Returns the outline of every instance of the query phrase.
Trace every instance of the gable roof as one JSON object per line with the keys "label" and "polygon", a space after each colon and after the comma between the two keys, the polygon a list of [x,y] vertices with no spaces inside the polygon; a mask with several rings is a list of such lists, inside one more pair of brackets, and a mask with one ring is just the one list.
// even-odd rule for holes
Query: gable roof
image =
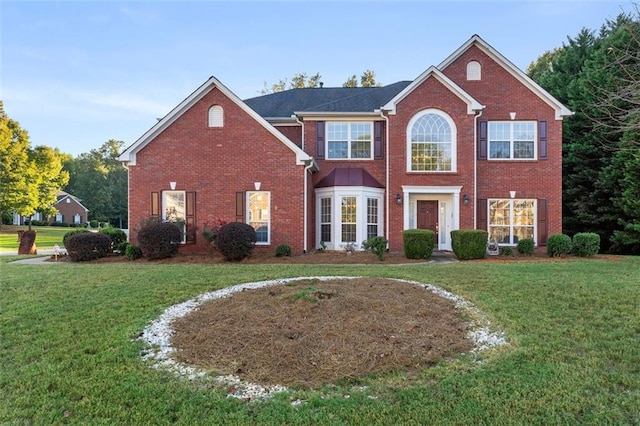
{"label": "gable roof", "polygon": [[479,36],[475,34],[467,41],[442,62],[438,66],[438,70],[443,70],[457,59],[472,46],[475,46],[500,65],[515,78],[534,93],[555,110],[555,118],[560,121],[565,116],[569,116],[574,113],[570,110],[559,101],[540,86],[510,61],[491,46]]}
{"label": "gable roof", "polygon": [[362,87],[346,88],[342,87],[328,88],[298,88],[247,99],[244,102],[264,118],[271,120],[286,118],[290,118],[294,115],[299,115],[323,113],[373,113],[411,83],[410,81],[401,81],[396,83],[381,87]]}
{"label": "gable roof", "polygon": [[118,160],[132,165],[136,165],[136,154],[173,123],[185,112],[212,90],[216,88],[237,105],[253,119],[257,122],[295,153],[296,157],[296,163],[301,165],[308,161],[314,161],[311,157],[289,139],[267,122],[262,116],[257,113],[241,100],[218,80],[212,76],[198,88],[160,120],[136,141],[125,150],[118,158]]}
{"label": "gable roof", "polygon": [[57,194],[56,199],[54,206],[61,203],[66,200],[71,200],[68,202],[74,202],[82,208],[87,212],[90,210],[87,208],[82,204],[80,199],[64,191],[60,190]]}
{"label": "gable roof", "polygon": [[467,104],[467,113],[472,114],[484,108],[484,106],[450,79],[447,77],[439,70],[432,65],[392,99],[383,106],[382,109],[390,111],[391,114],[395,114],[397,104],[416,88],[429,78],[434,78],[444,85],[449,90],[464,102]]}

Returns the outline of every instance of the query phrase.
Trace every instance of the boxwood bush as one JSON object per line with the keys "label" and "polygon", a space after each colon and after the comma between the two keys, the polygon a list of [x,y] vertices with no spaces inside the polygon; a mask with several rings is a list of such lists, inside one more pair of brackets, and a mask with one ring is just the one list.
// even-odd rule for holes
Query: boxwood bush
{"label": "boxwood bush", "polygon": [[143,226],[138,232],[137,236],[138,244],[144,256],[150,259],[161,259],[174,256],[178,251],[178,245],[182,239],[182,232],[178,227],[171,223],[149,223]]}
{"label": "boxwood bush", "polygon": [[595,233],[576,233],[572,240],[572,252],[576,255],[582,257],[589,257],[594,255],[598,253],[600,248],[600,236]]}
{"label": "boxwood bush", "polygon": [[410,229],[403,231],[403,243],[404,253],[407,258],[414,259],[429,259],[433,252],[435,244],[435,231],[424,229]]}
{"label": "boxwood bush", "polygon": [[547,255],[550,257],[561,257],[567,254],[571,253],[572,247],[572,241],[570,237],[566,234],[558,233],[560,234],[555,234],[549,237],[547,241]]}
{"label": "boxwood bush", "polygon": [[246,223],[236,222],[231,222],[221,227],[218,231],[216,239],[216,244],[225,259],[231,261],[238,261],[250,256],[255,245],[256,239],[256,234],[255,229]]}
{"label": "boxwood bush", "polygon": [[380,261],[384,260],[384,256],[386,251],[388,240],[381,236],[377,236],[368,239],[364,241],[362,245],[364,250],[374,253]]}
{"label": "boxwood bush", "polygon": [[84,261],[95,260],[107,256],[111,251],[112,242],[108,235],[88,232],[84,232],[71,235],[66,239],[65,247],[69,256],[72,261]]}
{"label": "boxwood bush", "polygon": [[123,230],[109,226],[109,227],[102,228],[97,232],[108,235],[112,241],[112,251],[119,251],[120,253],[124,253],[127,243],[127,238],[126,234]]}
{"label": "boxwood bush", "polygon": [[532,256],[534,252],[534,248],[535,244],[533,239],[531,238],[525,238],[520,240],[519,240],[517,244],[517,249],[518,253],[523,254],[528,256]]}
{"label": "boxwood bush", "polygon": [[457,258],[461,260],[477,259],[481,259],[486,257],[488,234],[487,230],[463,229],[451,231],[452,248]]}
{"label": "boxwood bush", "polygon": [[276,257],[288,257],[292,256],[292,250],[290,246],[286,244],[281,244],[277,246],[275,254],[276,254]]}
{"label": "boxwood bush", "polygon": [[141,258],[143,255],[141,250],[139,246],[132,244],[127,244],[125,250],[125,255],[128,260],[135,260]]}

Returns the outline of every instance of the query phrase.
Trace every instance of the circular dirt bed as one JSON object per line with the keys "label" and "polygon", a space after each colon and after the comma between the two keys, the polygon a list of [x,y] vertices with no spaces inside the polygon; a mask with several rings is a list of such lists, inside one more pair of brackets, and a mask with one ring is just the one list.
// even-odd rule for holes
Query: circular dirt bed
{"label": "circular dirt bed", "polygon": [[469,328],[452,302],[423,287],[381,278],[366,278],[321,280],[310,278],[279,285],[237,292],[229,296],[206,301],[190,313],[173,321],[172,345],[175,350],[173,357],[178,362],[214,371],[219,374],[231,374],[261,385],[275,385],[317,387],[343,379],[394,371],[415,372],[445,357],[470,350],[475,344],[467,337]]}

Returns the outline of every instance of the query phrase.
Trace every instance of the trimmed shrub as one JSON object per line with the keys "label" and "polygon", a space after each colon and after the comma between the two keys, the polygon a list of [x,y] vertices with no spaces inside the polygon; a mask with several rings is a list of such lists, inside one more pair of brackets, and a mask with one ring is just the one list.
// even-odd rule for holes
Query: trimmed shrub
{"label": "trimmed shrub", "polygon": [[218,231],[216,239],[216,245],[226,260],[231,261],[238,261],[250,256],[254,247],[256,240],[256,234],[255,229],[246,223],[236,222],[231,222],[221,227]]}
{"label": "trimmed shrub", "polygon": [[91,220],[89,223],[90,227],[93,228],[97,228],[99,224],[98,220]]}
{"label": "trimmed shrub", "polygon": [[31,223],[32,226],[47,226],[49,225],[48,222],[39,220],[32,220]]}
{"label": "trimmed shrub", "polygon": [[66,249],[69,256],[72,261],[82,261],[95,260],[106,256],[111,250],[111,240],[108,235],[88,232],[74,234],[68,237],[65,244]]}
{"label": "trimmed shrub", "polygon": [[433,252],[435,244],[435,232],[427,229],[411,229],[403,231],[403,246],[405,257],[412,259],[426,259],[430,258]]}
{"label": "trimmed shrub", "polygon": [[127,244],[125,250],[125,255],[128,260],[135,260],[140,258],[143,256],[142,251],[139,246],[132,244]]}
{"label": "trimmed shrub", "polygon": [[517,249],[518,253],[523,254],[528,256],[532,256],[534,252],[534,248],[535,244],[533,239],[531,238],[525,238],[520,240],[519,240],[517,244]]}
{"label": "trimmed shrub", "polygon": [[481,259],[486,257],[488,234],[487,230],[463,229],[451,231],[452,248],[457,258],[461,260],[477,259]]}
{"label": "trimmed shrub", "polygon": [[504,256],[513,256],[513,249],[509,246],[505,246],[500,248],[500,254]]}
{"label": "trimmed shrub", "polygon": [[112,251],[118,251],[123,254],[126,249],[127,239],[126,233],[122,230],[117,228],[111,227],[105,227],[107,228],[102,228],[97,232],[108,235],[112,241]]}
{"label": "trimmed shrub", "polygon": [[180,229],[172,223],[167,222],[165,223],[150,223],[142,227],[137,234],[137,238],[139,246],[144,256],[150,259],[161,259],[171,257],[178,252],[178,245],[182,240],[182,233]]}
{"label": "trimmed shrub", "polygon": [[550,257],[561,257],[567,254],[571,253],[572,247],[572,240],[568,235],[560,233],[561,234],[555,234],[549,237],[547,241],[547,255]]}
{"label": "trimmed shrub", "polygon": [[292,250],[290,246],[286,244],[282,244],[276,247],[276,257],[288,257],[292,256]]}
{"label": "trimmed shrub", "polygon": [[66,248],[66,242],[67,240],[70,236],[82,233],[86,233],[90,232],[84,229],[74,229],[76,230],[67,231],[63,237],[63,244]]}
{"label": "trimmed shrub", "polygon": [[362,246],[365,251],[372,252],[377,256],[380,261],[383,261],[387,246],[388,240],[381,236],[377,236],[368,239],[363,242]]}
{"label": "trimmed shrub", "polygon": [[600,248],[600,236],[595,233],[576,233],[572,240],[572,252],[576,255],[580,257],[589,257],[594,255],[598,253]]}

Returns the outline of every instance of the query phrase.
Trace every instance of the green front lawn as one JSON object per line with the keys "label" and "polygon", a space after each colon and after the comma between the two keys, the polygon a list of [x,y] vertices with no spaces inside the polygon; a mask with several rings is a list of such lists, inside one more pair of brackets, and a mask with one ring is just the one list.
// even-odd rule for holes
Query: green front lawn
{"label": "green front lawn", "polygon": [[[79,228],[44,226],[33,226],[32,229],[36,231],[36,247],[42,249],[53,249],[54,244],[58,244],[60,247],[64,247],[62,243],[63,238],[66,233]],[[3,225],[0,229],[0,252],[5,251],[17,251],[19,244],[17,238],[17,230],[28,230],[28,226],[23,226]]]}
{"label": "green front lawn", "polygon": [[[144,263],[106,264],[7,265],[8,258],[0,258],[0,303],[0,424],[278,424],[505,424],[640,424],[640,258],[625,257],[620,260],[578,259],[541,262],[461,262],[457,264],[341,266],[313,265],[216,265],[194,264],[153,265]],[[503,329],[512,345],[489,352],[479,364],[466,355],[440,364],[415,377],[405,377],[402,373],[352,380],[318,390],[293,390],[263,402],[248,403],[233,399],[207,381],[192,382],[149,367],[140,359],[142,344],[135,339],[144,327],[170,306],[211,290],[245,282],[311,275],[365,275],[408,279],[436,284],[473,302],[490,318],[494,325]]]}

